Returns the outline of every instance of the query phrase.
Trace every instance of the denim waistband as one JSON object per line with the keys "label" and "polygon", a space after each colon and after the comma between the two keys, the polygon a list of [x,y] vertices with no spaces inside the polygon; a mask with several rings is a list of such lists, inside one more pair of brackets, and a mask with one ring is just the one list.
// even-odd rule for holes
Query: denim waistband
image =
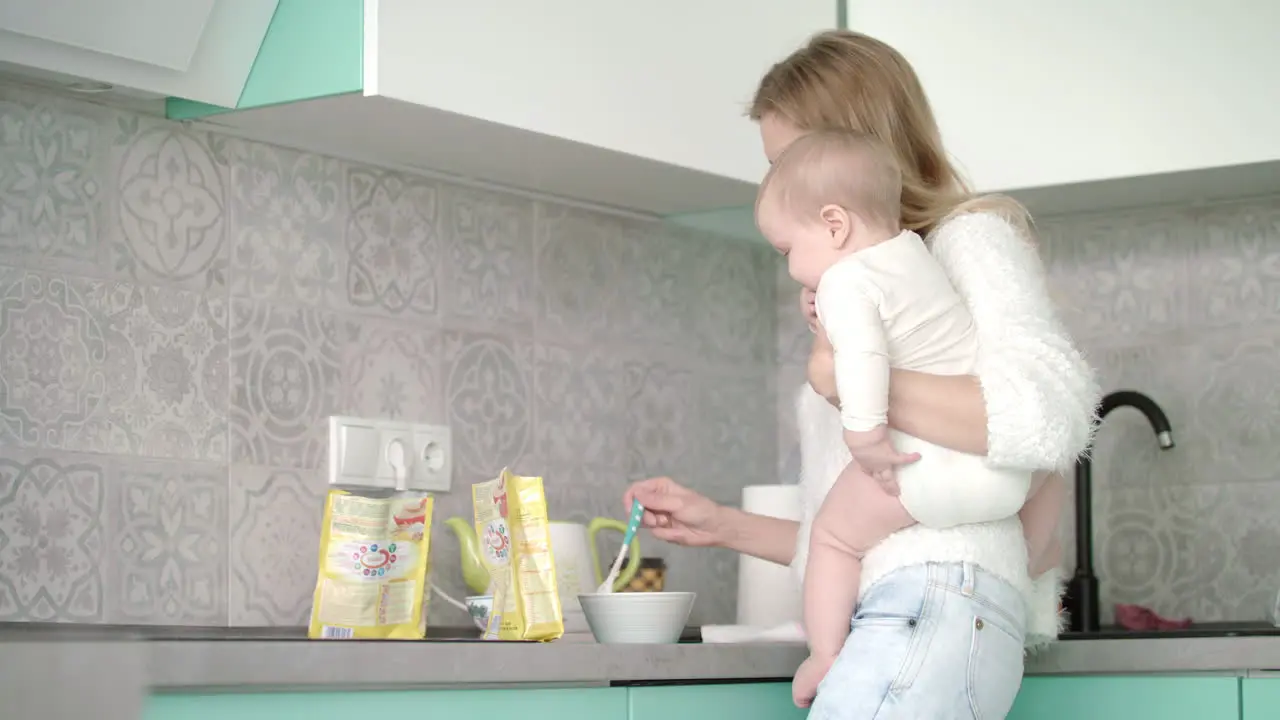
{"label": "denim waistband", "polygon": [[944,589],[971,598],[1002,611],[1020,626],[1025,626],[1026,618],[1025,598],[1014,586],[971,562],[948,562],[944,563],[932,563],[903,567],[887,575],[875,584],[912,585],[917,584]]}

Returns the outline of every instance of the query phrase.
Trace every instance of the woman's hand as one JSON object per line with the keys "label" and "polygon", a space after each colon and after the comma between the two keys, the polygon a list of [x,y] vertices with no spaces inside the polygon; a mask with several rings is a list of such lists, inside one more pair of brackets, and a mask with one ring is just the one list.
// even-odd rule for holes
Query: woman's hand
{"label": "woman's hand", "polygon": [[815,318],[812,322],[815,332],[814,338],[807,366],[807,378],[810,385],[815,391],[833,405],[839,407],[838,393],[835,376],[835,365],[834,350],[824,329],[819,321]]}
{"label": "woman's hand", "polygon": [[642,527],[649,529],[657,539],[680,545],[700,547],[722,545],[726,539],[723,507],[701,494],[687,488],[665,476],[634,482],[624,493],[624,505],[629,512],[633,500],[638,500],[645,509],[642,520]]}
{"label": "woman's hand", "polygon": [[802,314],[814,334],[814,338],[807,366],[806,376],[811,387],[834,406],[839,407],[838,395],[834,367],[834,349],[816,313],[816,292],[802,286],[800,297]]}
{"label": "woman's hand", "polygon": [[699,547],[714,546],[728,549],[782,565],[790,564],[794,556],[799,524],[793,521],[755,514],[720,505],[701,494],[687,488],[665,476],[634,482],[624,493],[624,506],[629,513],[633,500],[638,500],[645,508],[641,524],[658,539],[679,545]]}

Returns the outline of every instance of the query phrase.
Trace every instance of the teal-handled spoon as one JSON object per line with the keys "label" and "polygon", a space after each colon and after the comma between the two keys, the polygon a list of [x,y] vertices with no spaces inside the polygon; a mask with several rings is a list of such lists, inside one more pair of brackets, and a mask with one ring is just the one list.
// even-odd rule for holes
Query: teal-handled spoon
{"label": "teal-handled spoon", "polygon": [[629,519],[622,544],[606,578],[596,590],[597,594],[608,594],[613,592],[613,587],[620,573],[624,559],[637,532],[644,512],[644,508],[639,501],[633,500]]}

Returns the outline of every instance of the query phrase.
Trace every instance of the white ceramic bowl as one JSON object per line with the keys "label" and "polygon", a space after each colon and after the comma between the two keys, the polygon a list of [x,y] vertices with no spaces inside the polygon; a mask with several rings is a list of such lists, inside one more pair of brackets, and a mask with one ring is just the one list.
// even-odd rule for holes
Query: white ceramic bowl
{"label": "white ceramic bowl", "polygon": [[578,598],[589,627],[598,642],[612,644],[669,644],[678,642],[689,617],[696,597],[693,592],[633,592],[635,593],[580,594]]}

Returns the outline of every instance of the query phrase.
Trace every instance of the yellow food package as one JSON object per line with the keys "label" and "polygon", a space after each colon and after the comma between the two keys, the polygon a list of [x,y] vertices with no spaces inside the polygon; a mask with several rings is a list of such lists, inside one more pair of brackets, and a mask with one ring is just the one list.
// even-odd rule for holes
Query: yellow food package
{"label": "yellow food package", "polygon": [[328,492],[324,510],[319,558],[319,570],[308,633],[309,638],[342,639],[420,639],[425,637],[427,608],[425,602],[433,502],[431,495],[402,493],[389,497],[369,497],[334,489]]}
{"label": "yellow food package", "polygon": [[482,550],[481,557],[492,579],[491,589],[494,599],[486,637],[501,640],[550,641],[562,637],[564,630],[562,612],[550,539],[548,513],[542,477],[519,476],[504,468],[497,479],[472,485],[475,526]]}

